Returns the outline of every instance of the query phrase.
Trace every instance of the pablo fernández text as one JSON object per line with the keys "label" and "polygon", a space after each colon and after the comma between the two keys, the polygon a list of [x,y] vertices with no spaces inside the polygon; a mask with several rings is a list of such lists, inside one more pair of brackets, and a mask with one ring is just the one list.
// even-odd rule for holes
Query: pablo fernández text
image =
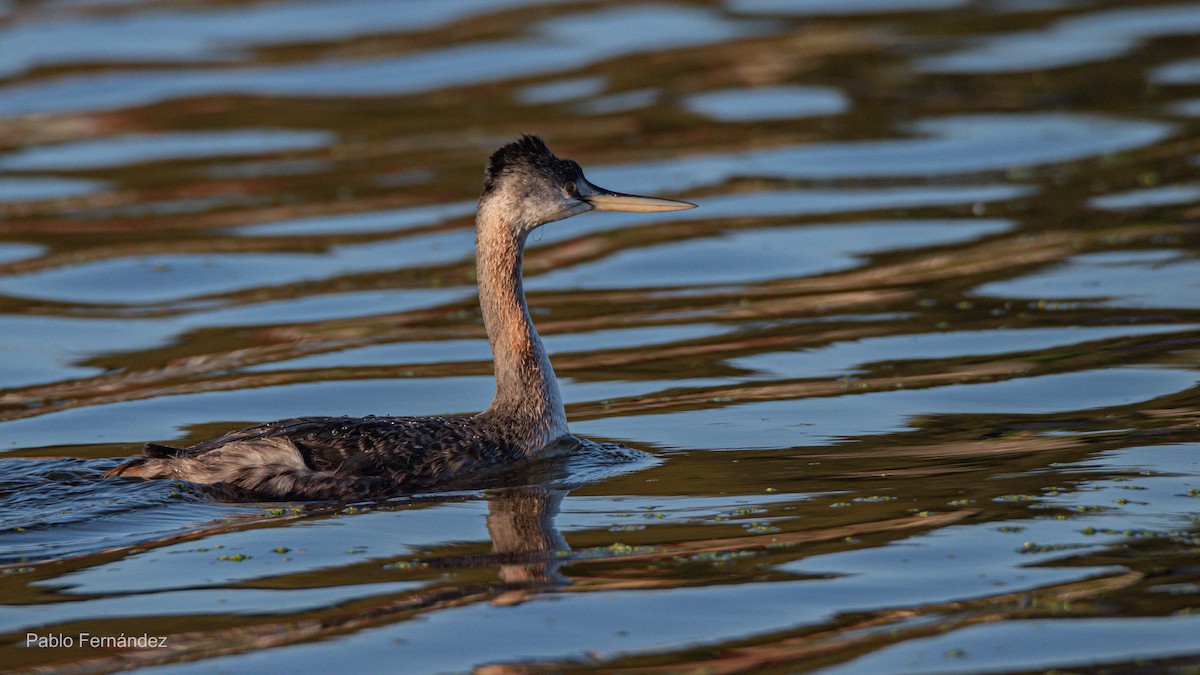
{"label": "pablo fern\u00e1ndez text", "polygon": [[33,648],[93,648],[97,649],[112,648],[165,648],[167,644],[167,637],[150,635],[146,633],[138,635],[128,635],[124,633],[116,635],[98,635],[85,632],[80,632],[76,634],[56,633],[41,634],[30,632],[26,632],[26,647]]}

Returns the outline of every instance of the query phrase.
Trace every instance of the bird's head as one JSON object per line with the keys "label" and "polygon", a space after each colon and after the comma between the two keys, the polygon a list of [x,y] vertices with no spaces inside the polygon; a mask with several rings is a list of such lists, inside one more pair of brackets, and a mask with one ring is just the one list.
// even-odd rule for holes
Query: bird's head
{"label": "bird's head", "polygon": [[538,136],[524,135],[518,140],[503,146],[492,155],[486,168],[480,208],[498,208],[504,219],[522,235],[542,225],[592,210],[639,212],[659,212],[689,209],[697,205],[686,202],[616,193],[596,186],[586,179],[578,163],[555,156]]}

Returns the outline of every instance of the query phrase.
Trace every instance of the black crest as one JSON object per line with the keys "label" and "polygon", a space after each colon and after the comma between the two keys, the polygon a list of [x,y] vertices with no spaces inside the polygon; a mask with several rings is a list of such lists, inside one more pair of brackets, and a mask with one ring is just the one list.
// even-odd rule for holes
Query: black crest
{"label": "black crest", "polygon": [[485,194],[494,188],[497,180],[503,173],[519,168],[533,173],[570,180],[580,173],[579,166],[575,162],[558,158],[549,149],[541,138],[535,135],[523,134],[519,139],[503,146],[492,154],[485,168],[483,190]]}

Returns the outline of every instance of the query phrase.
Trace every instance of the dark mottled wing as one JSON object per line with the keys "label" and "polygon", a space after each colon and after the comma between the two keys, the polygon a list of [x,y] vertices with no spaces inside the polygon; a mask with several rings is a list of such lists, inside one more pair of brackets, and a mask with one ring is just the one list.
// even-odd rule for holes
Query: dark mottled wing
{"label": "dark mottled wing", "polygon": [[325,417],[286,420],[241,432],[252,436],[257,433],[263,437],[286,437],[297,447],[310,467],[347,476],[386,476],[393,482],[407,484],[427,484],[472,471],[504,459],[514,450],[506,443],[491,437],[475,417],[405,417],[331,418]]}
{"label": "dark mottled wing", "polygon": [[288,436],[292,430],[305,428],[315,425],[328,424],[348,418],[313,417],[280,420],[235,430],[214,438],[203,441],[186,449],[187,454],[199,454],[223,446],[236,443],[249,442],[262,438],[284,436]]}
{"label": "dark mottled wing", "polygon": [[505,464],[519,459],[523,456],[519,443],[477,417],[307,417],[281,420],[238,430],[196,445],[183,452],[201,454],[217,448],[240,444],[250,444],[259,439],[286,439],[300,454],[305,464],[312,469],[344,476],[381,477],[396,485],[419,488],[470,474],[482,468]]}

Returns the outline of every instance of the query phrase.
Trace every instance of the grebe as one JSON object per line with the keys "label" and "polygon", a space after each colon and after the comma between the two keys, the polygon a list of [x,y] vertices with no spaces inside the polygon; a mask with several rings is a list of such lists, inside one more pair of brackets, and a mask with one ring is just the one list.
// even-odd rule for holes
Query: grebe
{"label": "grebe", "polygon": [[577,162],[556,157],[539,137],[526,135],[494,152],[487,165],[476,217],[476,254],[479,301],[494,361],[495,397],[487,409],[470,417],[307,417],[281,420],[237,430],[183,449],[148,443],[142,454],[104,473],[105,477],[173,478],[201,484],[230,484],[260,499],[341,499],[400,493],[451,484],[485,472],[568,452],[579,444],[568,430],[561,394],[550,362],[530,317],[521,279],[523,251],[528,234],[539,226],[592,210],[658,212],[695,208],[691,203],[610,192],[588,182]]}

